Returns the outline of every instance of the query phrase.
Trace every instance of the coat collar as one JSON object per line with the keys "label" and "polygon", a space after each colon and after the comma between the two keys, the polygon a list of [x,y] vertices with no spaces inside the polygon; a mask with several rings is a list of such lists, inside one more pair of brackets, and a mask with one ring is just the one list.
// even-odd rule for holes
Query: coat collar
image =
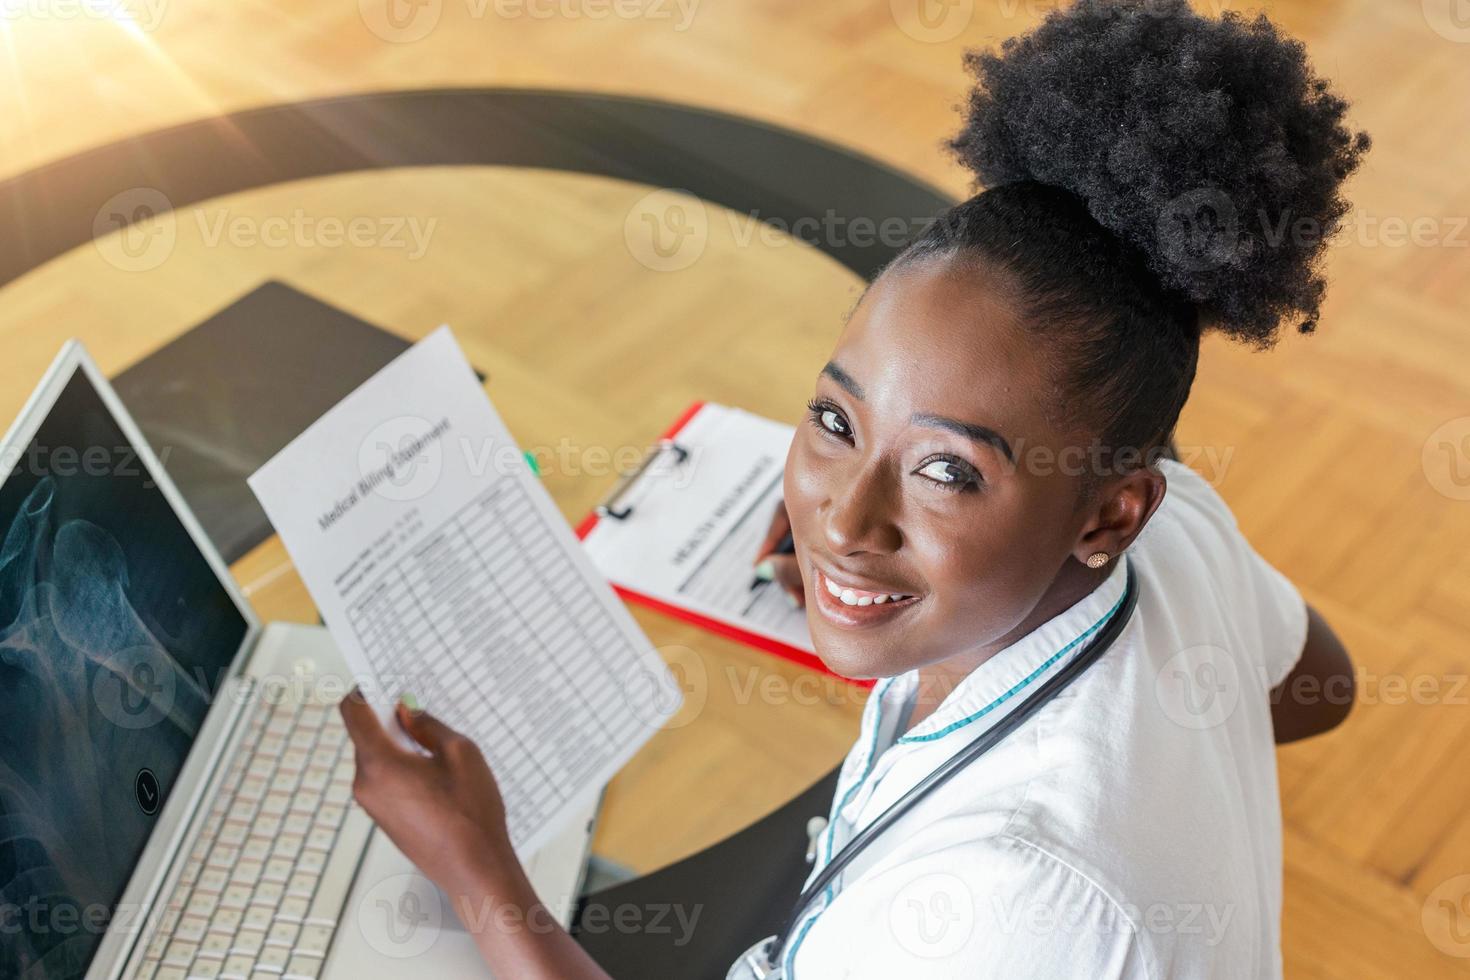
{"label": "coat collar", "polygon": [[[972,737],[983,731],[1015,706],[1050,673],[1076,655],[1119,609],[1126,585],[1126,553],[1115,561],[1108,577],[1089,594],[981,664],[949,692],[935,712],[910,731],[898,738],[896,745],[939,741],[958,731]],[[890,706],[882,708],[885,715],[915,696],[919,684],[916,670],[897,678],[874,695]]]}

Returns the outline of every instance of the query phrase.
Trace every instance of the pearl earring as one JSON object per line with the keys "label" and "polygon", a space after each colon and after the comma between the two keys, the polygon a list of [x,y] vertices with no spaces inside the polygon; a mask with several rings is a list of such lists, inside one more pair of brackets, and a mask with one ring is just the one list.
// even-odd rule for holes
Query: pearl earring
{"label": "pearl earring", "polygon": [[1090,568],[1096,569],[1101,567],[1109,561],[1109,555],[1105,552],[1100,551],[1090,555],[1086,560],[1086,565]]}

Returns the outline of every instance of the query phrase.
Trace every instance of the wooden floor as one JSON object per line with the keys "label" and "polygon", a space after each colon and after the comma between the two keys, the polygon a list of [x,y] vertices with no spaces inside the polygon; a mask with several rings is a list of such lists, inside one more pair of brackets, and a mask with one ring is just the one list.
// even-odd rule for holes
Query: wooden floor
{"label": "wooden floor", "polygon": [[[1352,190],[1358,218],[1331,255],[1332,291],[1319,333],[1259,355],[1210,340],[1178,440],[1227,497],[1251,539],[1333,623],[1358,661],[1361,704],[1342,731],[1280,752],[1286,831],[1285,961],[1293,979],[1470,976],[1470,340],[1464,296],[1470,295],[1470,28],[1453,19],[1454,1],[1319,0],[1268,7],[1355,105],[1355,119],[1378,143]],[[0,290],[0,419],[10,418],[65,336],[80,336],[113,373],[270,276],[411,337],[451,322],[518,438],[554,459],[545,480],[569,519],[581,516],[612,480],[598,453],[643,444],[692,398],[709,398],[792,419],[859,284],[810,248],[748,236],[748,220],[705,207],[709,239],[700,258],[679,272],[654,269],[624,230],[650,188],[581,176],[495,169],[436,169],[330,177],[204,203],[167,221],[173,244],[157,265],[132,271],[114,239],[86,245]],[[965,87],[960,51],[1021,31],[1054,5],[1030,0],[950,4],[938,20],[919,18],[914,0],[694,0],[621,4],[432,0],[394,27],[375,0],[126,0],[132,23],[76,14],[88,5],[38,0],[0,21],[0,72],[9,111],[0,114],[0,173],[9,175],[126,135],[235,108],[369,89],[488,84],[600,90],[682,100],[799,128],[903,167],[959,195],[965,179],[939,151]],[[683,677],[690,706],[612,786],[597,847],[611,858],[645,870],[693,851],[777,804],[838,761],[856,727],[860,692],[639,611],[639,619]],[[307,620],[315,615],[273,542],[240,562],[235,571],[267,615]],[[364,218],[385,234],[365,245],[332,246],[319,232],[293,231],[283,243],[253,241],[273,220]],[[396,247],[385,229],[396,219],[418,219],[427,248]]]}

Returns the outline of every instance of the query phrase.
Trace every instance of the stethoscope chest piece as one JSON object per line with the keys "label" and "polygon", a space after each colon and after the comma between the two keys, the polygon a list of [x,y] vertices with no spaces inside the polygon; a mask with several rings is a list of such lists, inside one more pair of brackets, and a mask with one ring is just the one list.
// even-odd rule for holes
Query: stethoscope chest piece
{"label": "stethoscope chest piece", "polygon": [[778,936],[769,936],[751,947],[737,959],[728,972],[726,980],[784,980],[784,971],[773,960],[777,953]]}

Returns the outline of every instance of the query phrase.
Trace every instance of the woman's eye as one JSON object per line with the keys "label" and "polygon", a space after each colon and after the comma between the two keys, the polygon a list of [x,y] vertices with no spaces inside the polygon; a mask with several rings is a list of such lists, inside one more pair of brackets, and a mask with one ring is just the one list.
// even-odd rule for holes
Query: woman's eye
{"label": "woman's eye", "polygon": [[820,423],[827,430],[836,434],[845,436],[850,434],[846,421],[839,413],[828,408],[820,413]]}
{"label": "woman's eye", "polygon": [[814,426],[829,434],[847,440],[852,439],[852,430],[846,419],[838,409],[826,402],[814,400],[808,404],[808,417]]}
{"label": "woman's eye", "polygon": [[980,477],[969,465],[950,459],[941,458],[928,461],[915,472],[949,489],[963,489],[978,486]]}

